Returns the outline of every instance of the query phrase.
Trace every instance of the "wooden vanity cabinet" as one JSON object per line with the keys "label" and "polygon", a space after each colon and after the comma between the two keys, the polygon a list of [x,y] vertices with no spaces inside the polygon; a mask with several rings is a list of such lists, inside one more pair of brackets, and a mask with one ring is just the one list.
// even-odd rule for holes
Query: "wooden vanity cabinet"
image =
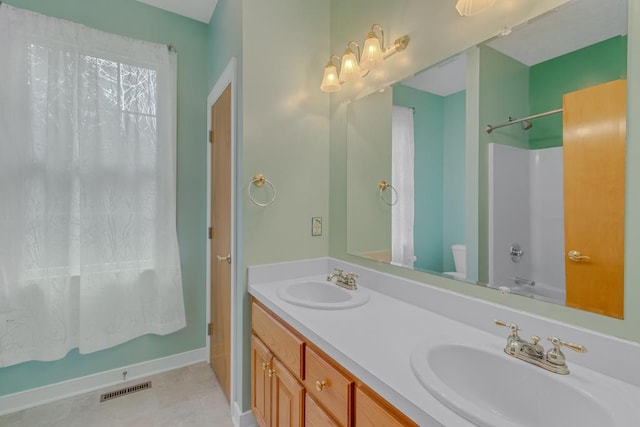
{"label": "wooden vanity cabinet", "polygon": [[252,304],[252,311],[252,405],[252,409],[258,423],[262,427],[295,427],[304,425],[304,388],[300,383],[302,374],[304,351],[304,341],[268,312],[257,304]]}
{"label": "wooden vanity cabinet", "polygon": [[305,401],[305,427],[340,427],[340,425],[331,418],[319,405],[309,394],[306,394]]}
{"label": "wooden vanity cabinet", "polygon": [[302,379],[303,369],[304,345],[304,340],[294,333],[273,315],[257,304],[253,302],[252,307],[252,329],[254,334],[260,338],[267,347],[298,379]]}
{"label": "wooden vanity cabinet", "polygon": [[304,400],[305,392],[304,388],[277,358],[273,358],[272,366],[271,389],[271,425],[279,427],[288,427],[303,426]]}
{"label": "wooden vanity cabinet", "polygon": [[292,427],[297,426],[318,427],[381,427],[418,426],[363,384],[356,385],[358,380],[332,359],[269,311],[254,300],[252,304],[252,335],[251,339],[252,369],[251,403],[253,412],[259,427]]}
{"label": "wooden vanity cabinet", "polygon": [[281,427],[298,427],[304,425],[303,417],[304,405],[304,388],[298,381],[270,351],[266,346],[255,334],[251,336],[252,351],[252,379],[251,396],[252,410],[259,426],[264,427],[276,426]]}
{"label": "wooden vanity cabinet", "polygon": [[360,386],[356,388],[355,407],[355,424],[359,427],[406,427],[413,426],[417,427],[419,426],[371,390],[364,386]]}
{"label": "wooden vanity cabinet", "polygon": [[251,395],[252,411],[259,426],[262,427],[270,426],[271,422],[271,385],[270,372],[273,356],[266,346],[254,335],[251,336],[251,379],[252,383],[251,390]]}
{"label": "wooden vanity cabinet", "polygon": [[352,417],[352,396],[353,380],[344,374],[322,355],[307,346],[305,349],[305,377],[303,382],[308,393],[318,402],[343,426],[348,426]]}

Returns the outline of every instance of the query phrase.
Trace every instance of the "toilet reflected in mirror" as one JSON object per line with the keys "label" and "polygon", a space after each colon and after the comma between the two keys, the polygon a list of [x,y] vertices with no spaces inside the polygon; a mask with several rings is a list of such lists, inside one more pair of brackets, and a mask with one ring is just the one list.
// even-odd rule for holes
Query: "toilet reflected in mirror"
{"label": "toilet reflected in mirror", "polygon": [[455,244],[451,246],[451,249],[455,267],[455,272],[444,272],[444,274],[462,280],[466,279],[466,245],[462,244]]}

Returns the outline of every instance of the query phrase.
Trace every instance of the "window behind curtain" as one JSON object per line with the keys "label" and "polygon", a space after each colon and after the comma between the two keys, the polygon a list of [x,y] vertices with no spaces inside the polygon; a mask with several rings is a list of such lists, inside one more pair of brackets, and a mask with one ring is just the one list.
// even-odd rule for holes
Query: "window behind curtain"
{"label": "window behind curtain", "polygon": [[4,5],[0,5],[0,58],[10,64],[0,75],[0,129],[0,176],[0,325],[0,359],[0,366],[31,360],[51,360],[63,357],[70,348],[78,347],[82,353],[103,349],[147,333],[168,334],[185,326],[180,267],[175,224],[175,119],[176,57],[163,46],[117,36]]}

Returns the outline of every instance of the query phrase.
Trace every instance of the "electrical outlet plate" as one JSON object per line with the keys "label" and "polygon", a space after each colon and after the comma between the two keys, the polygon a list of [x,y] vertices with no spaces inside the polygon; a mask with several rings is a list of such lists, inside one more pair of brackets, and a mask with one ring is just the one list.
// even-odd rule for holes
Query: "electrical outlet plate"
{"label": "electrical outlet plate", "polygon": [[321,236],[322,234],[322,217],[312,217],[311,226],[311,235],[314,236]]}

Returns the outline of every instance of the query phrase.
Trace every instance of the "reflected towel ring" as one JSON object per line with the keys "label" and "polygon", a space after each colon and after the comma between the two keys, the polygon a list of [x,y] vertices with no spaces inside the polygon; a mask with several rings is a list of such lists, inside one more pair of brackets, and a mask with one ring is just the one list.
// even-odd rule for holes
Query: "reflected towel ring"
{"label": "reflected towel ring", "polygon": [[[379,191],[380,197],[384,203],[388,205],[389,206],[394,206],[398,201],[398,193],[396,189],[390,184],[383,180],[381,180],[378,184]],[[384,193],[387,188],[391,188],[392,192],[391,198],[389,201],[384,198]],[[395,201],[393,200],[395,195]]]}
{"label": "reflected towel ring", "polygon": [[[276,199],[276,190],[274,185],[262,174],[258,172],[252,179],[247,186],[247,190],[249,197],[252,202],[258,206],[262,207],[266,207],[272,204]],[[252,193],[252,184],[255,184],[256,187],[262,187],[266,184],[270,187],[273,194],[271,199],[267,202],[263,203],[256,201]]]}

